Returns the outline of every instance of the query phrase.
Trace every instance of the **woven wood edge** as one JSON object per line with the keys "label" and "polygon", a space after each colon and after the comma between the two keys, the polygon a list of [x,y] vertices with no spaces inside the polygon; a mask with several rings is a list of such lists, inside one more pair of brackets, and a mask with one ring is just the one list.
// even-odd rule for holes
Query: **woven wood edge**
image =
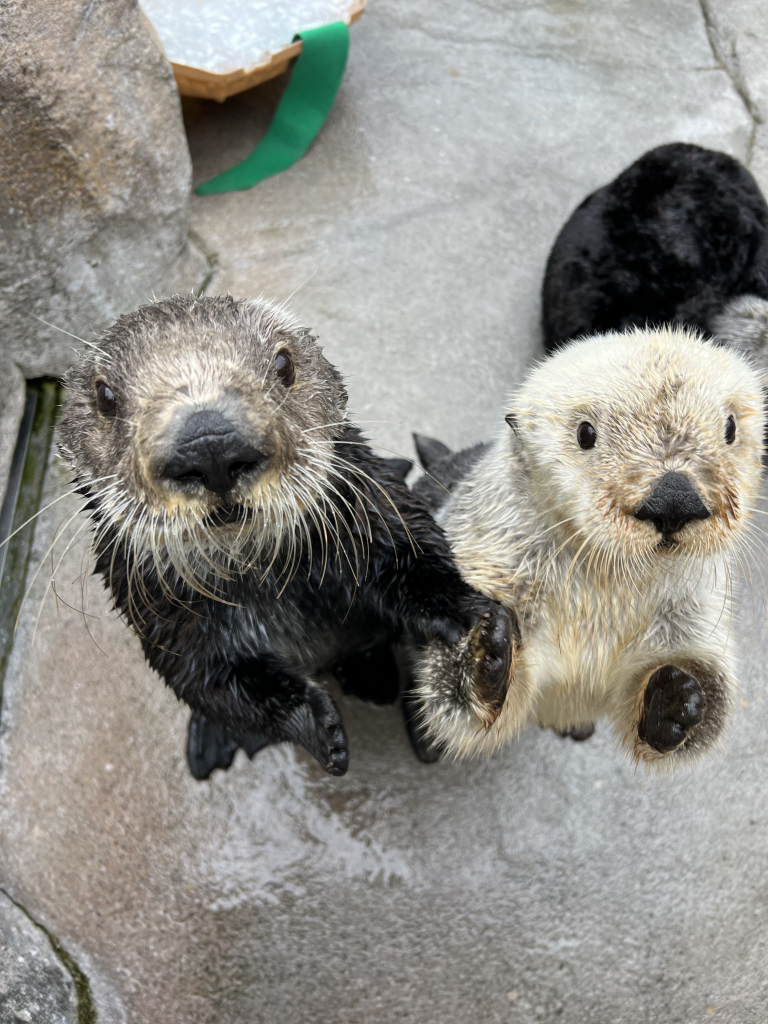
{"label": "woven wood edge", "polygon": [[[247,71],[242,69],[222,74],[216,74],[193,66],[175,62],[171,63],[179,92],[183,96],[189,96],[213,100],[221,102],[231,96],[244,91],[280,75],[287,70],[292,60],[301,54],[302,44],[300,40],[271,54],[269,60],[255,66]],[[366,0],[353,0],[344,19],[349,26],[360,18],[366,5]]]}

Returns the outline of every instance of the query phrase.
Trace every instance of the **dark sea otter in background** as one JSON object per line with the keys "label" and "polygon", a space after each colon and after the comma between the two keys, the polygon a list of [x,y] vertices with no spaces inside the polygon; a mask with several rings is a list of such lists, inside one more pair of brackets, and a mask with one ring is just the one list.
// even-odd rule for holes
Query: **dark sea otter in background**
{"label": "dark sea otter in background", "polygon": [[729,341],[729,316],[739,319],[744,296],[768,301],[768,207],[751,173],[731,156],[693,145],[674,143],[648,151],[614,180],[585,198],[560,231],[548,259],[542,293],[544,343],[549,353],[575,338],[598,333],[673,324],[695,327],[703,334]]}
{"label": "dark sea otter in background", "polygon": [[424,500],[404,487],[402,468],[374,455],[361,433],[344,417],[347,398],[341,377],[308,331],[299,328],[284,310],[265,302],[191,297],[169,298],[120,318],[66,377],[67,394],[59,436],[60,451],[72,469],[93,518],[96,567],[141,640],[147,660],[193,710],[187,755],[194,775],[205,778],[214,767],[228,767],[239,745],[251,755],[265,744],[290,740],[305,747],[332,775],[348,770],[348,746],[339,709],[316,680],[325,671],[374,698],[397,681],[392,644],[405,637],[417,643],[435,637],[452,644],[470,638],[478,687],[491,693],[505,686],[511,654],[512,616],[463,582],[441,529],[433,521]]}

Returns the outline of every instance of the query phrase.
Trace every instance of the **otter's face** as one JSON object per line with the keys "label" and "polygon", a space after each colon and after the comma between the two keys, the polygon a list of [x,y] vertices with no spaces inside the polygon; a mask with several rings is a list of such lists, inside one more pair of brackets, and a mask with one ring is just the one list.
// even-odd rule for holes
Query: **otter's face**
{"label": "otter's face", "polygon": [[66,379],[67,394],[60,430],[60,448],[81,484],[89,484],[103,517],[130,533],[151,528],[156,541],[164,531],[177,537],[187,530],[210,537],[236,530],[240,535],[291,522],[291,515],[324,484],[334,439],[342,431],[346,396],[339,373],[326,361],[314,338],[296,326],[284,311],[261,301],[244,302],[226,298],[173,297],[120,318],[83,362],[71,370]]}
{"label": "otter's face", "polygon": [[529,471],[535,502],[560,534],[571,536],[575,543],[603,552],[607,558],[620,555],[640,567],[658,557],[717,554],[733,544],[744,529],[759,488],[764,417],[761,381],[745,360],[734,353],[701,340],[682,330],[663,329],[599,336],[572,344],[534,370],[515,398],[512,419],[521,455]]}

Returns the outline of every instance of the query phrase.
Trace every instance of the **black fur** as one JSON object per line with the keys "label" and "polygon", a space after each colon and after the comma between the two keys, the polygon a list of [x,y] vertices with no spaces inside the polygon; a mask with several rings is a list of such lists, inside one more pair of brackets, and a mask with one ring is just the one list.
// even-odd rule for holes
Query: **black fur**
{"label": "black fur", "polygon": [[452,489],[481,458],[490,447],[489,443],[480,443],[458,452],[453,452],[443,443],[436,439],[414,434],[417,453],[426,473],[414,484],[413,491],[425,501],[433,514],[444,504]]}
{"label": "black fur", "polygon": [[414,433],[413,436],[414,443],[419,461],[423,468],[428,471],[432,466],[441,461],[447,456],[451,454],[451,450],[443,442],[425,435]]}
{"label": "black fur", "polygon": [[545,347],[549,353],[576,337],[637,326],[681,323],[713,334],[713,320],[730,300],[747,293],[768,299],[768,207],[752,175],[732,156],[677,142],[651,150],[611,182],[585,199],[562,228],[548,259],[543,288],[543,322]]}
{"label": "black fur", "polygon": [[[353,543],[323,559],[321,538],[314,534],[310,555],[305,552],[290,580],[286,580],[279,557],[263,579],[258,570],[217,584],[225,601],[212,600],[194,591],[176,575],[159,581],[150,559],[137,586],[134,580],[129,609],[129,575],[122,549],[109,534],[99,544],[96,569],[110,585],[117,609],[135,619],[147,660],[194,712],[189,741],[190,768],[197,777],[207,777],[213,767],[228,767],[237,746],[255,747],[288,740],[302,745],[332,774],[344,774],[348,764],[347,744],[339,711],[332,699],[308,679],[335,667],[344,683],[344,663],[358,669],[376,650],[382,659],[374,668],[386,685],[394,666],[389,645],[405,636],[417,642],[435,634],[453,644],[493,603],[477,594],[460,578],[444,535],[431,518],[426,502],[403,485],[398,468],[375,456],[356,428],[349,426],[339,440],[338,453],[376,482],[364,483],[358,475],[346,490],[336,481],[339,497],[330,496],[355,543],[360,567],[356,573]],[[364,538],[352,508],[364,506],[372,537]]]}
{"label": "black fur", "polygon": [[331,673],[339,683],[343,692],[373,703],[382,705],[393,703],[398,699],[400,688],[400,672],[392,645],[388,642],[375,647],[354,653],[331,666]]}
{"label": "black fur", "polygon": [[403,458],[388,458],[382,460],[389,468],[391,474],[397,479],[404,482],[411,469],[413,468],[414,464],[411,460]]}

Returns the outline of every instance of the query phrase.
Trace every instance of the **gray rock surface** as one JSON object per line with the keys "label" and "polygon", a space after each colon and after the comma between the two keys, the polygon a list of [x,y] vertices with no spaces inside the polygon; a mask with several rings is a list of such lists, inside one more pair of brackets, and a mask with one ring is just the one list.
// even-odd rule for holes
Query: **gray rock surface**
{"label": "gray rock surface", "polygon": [[22,4],[0,0],[0,179],[4,184],[0,209],[0,341],[3,351],[29,376],[63,372],[74,359],[78,341],[36,320],[33,314],[68,332],[89,339],[91,331],[170,285],[189,289],[202,275],[200,260],[186,251],[190,164],[172,71],[135,0],[31,0]]}
{"label": "gray rock surface", "polygon": [[[694,142],[747,158],[754,123],[731,80],[714,55],[697,0],[630,2],[626,0],[488,0],[436,5],[429,0],[375,0],[352,31],[349,69],[335,108],[310,154],[288,171],[248,192],[192,198],[191,225],[218,259],[219,271],[208,290],[286,298],[298,288],[293,305],[319,333],[328,353],[349,376],[352,409],[384,446],[412,454],[411,429],[443,436],[448,444],[471,443],[495,430],[503,395],[539,354],[539,296],[546,255],[562,223],[588,192],[605,183],[651,146],[674,140]],[[249,153],[263,124],[246,97],[227,111],[214,104],[198,106],[186,116],[196,183]]]}
{"label": "gray rock surface", "polygon": [[760,0],[740,0],[736,3],[726,0],[701,0],[710,40],[717,60],[730,76],[753,121],[753,132],[749,147],[750,167],[763,191],[768,194],[768,65],[765,42],[768,37],[768,6]]}
{"label": "gray rock surface", "polygon": [[[754,560],[754,592],[741,588],[737,626],[742,692],[721,753],[670,778],[648,777],[629,764],[604,726],[583,745],[534,728],[487,764],[419,764],[409,749],[398,706],[378,708],[339,695],[353,755],[345,778],[330,779],[309,756],[291,747],[271,748],[200,784],[187,773],[183,753],[188,713],[146,667],[136,638],[113,614],[98,581],[82,577],[86,545],[75,540],[79,520],[64,528],[52,552],[48,547],[78,507],[64,501],[47,514],[36,535],[36,560],[45,562],[21,623],[7,679],[0,745],[0,879],[12,879],[14,895],[73,951],[89,979],[101,1021],[248,1024],[392,1024],[530,1024],[535,1021],[569,1024],[686,1024],[713,1019],[730,1024],[764,1024],[768,993],[768,804],[768,709],[764,685],[768,627],[765,603],[766,557]],[[49,499],[65,485],[58,471],[49,480]],[[53,565],[55,593],[42,602]]]}
{"label": "gray rock surface", "polygon": [[78,1001],[74,981],[54,951],[46,934],[4,893],[0,892],[0,1024],[78,1024]]}
{"label": "gray rock surface", "polygon": [[0,354],[0,506],[4,495],[24,405],[25,389],[23,376],[17,365]]}
{"label": "gray rock surface", "polygon": [[[43,567],[22,616],[6,683],[0,740],[0,881],[73,952],[90,981],[101,1021],[189,1024],[476,1024],[628,1024],[764,1024],[768,1002],[768,803],[768,711],[764,681],[768,643],[764,543],[755,541],[752,590],[742,587],[737,628],[744,687],[722,752],[692,771],[661,780],[633,771],[604,727],[581,746],[534,728],[487,764],[420,766],[410,752],[397,707],[377,708],[340,696],[352,747],[351,772],[337,781],[293,748],[270,749],[199,785],[187,774],[183,757],[187,712],[146,668],[136,637],[113,617],[99,584],[83,575],[83,539],[58,561],[77,528],[76,507],[62,502],[45,514],[36,535],[36,559]],[[486,437],[497,427],[503,394],[539,355],[538,295],[547,249],[576,203],[652,145],[680,138],[723,149],[756,165],[764,146],[731,75],[714,53],[699,4],[605,0],[474,0],[437,7],[426,0],[372,0],[352,35],[350,66],[337,105],[313,149],[299,165],[249,192],[192,199],[191,221],[202,248],[219,268],[208,289],[285,298],[298,287],[293,304],[349,378],[353,412],[384,447],[408,453],[412,428],[461,444]],[[228,166],[251,149],[279,93],[279,85],[225,106],[185,105],[197,181]],[[741,46],[746,0],[720,7]],[[66,485],[54,472],[46,485],[49,500]],[[54,567],[56,598],[42,593]],[[59,527],[65,528],[52,559],[48,549]]]}

